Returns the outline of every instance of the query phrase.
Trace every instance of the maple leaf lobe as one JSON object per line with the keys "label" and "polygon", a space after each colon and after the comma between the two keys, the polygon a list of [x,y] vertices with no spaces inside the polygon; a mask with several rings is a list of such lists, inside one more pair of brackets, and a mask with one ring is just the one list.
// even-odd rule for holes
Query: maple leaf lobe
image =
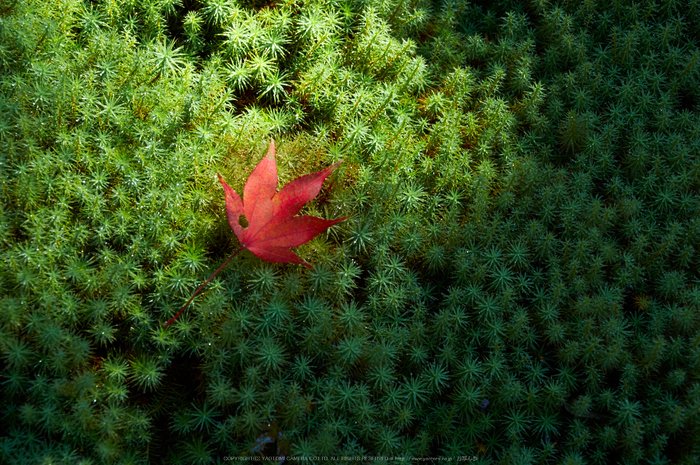
{"label": "maple leaf lobe", "polygon": [[[227,218],[232,229],[242,246],[263,260],[281,263],[299,263],[311,268],[309,264],[289,249],[306,243],[328,228],[348,218],[348,216],[331,220],[326,220],[311,216],[295,216],[306,203],[317,196],[324,181],[342,161],[334,164],[321,171],[301,176],[292,181],[277,192],[278,181],[274,140],[272,140],[267,154],[254,169],[245,184],[243,199],[218,175],[225,192]],[[248,225],[245,229],[240,224],[240,216],[245,216]]]}

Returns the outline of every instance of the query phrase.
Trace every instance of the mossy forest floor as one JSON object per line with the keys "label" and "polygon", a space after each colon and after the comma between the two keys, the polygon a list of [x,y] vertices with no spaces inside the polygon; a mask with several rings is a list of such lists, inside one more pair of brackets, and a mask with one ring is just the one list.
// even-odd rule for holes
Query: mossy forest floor
{"label": "mossy forest floor", "polygon": [[[441,0],[6,0],[0,6],[0,462],[11,464],[223,463],[229,459],[280,456],[305,463],[399,463],[431,458],[514,464],[700,464],[700,1],[666,0]],[[314,267],[264,262],[246,251],[234,259],[170,328],[161,327],[239,245],[227,222],[218,172],[239,192],[273,137],[276,141],[281,184],[343,159],[318,196],[302,212],[323,218],[352,217],[296,250]]]}

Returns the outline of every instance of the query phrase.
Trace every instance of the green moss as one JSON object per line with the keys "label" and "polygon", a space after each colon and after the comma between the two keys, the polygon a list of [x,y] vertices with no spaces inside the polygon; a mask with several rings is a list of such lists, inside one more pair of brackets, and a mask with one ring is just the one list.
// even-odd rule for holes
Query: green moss
{"label": "green moss", "polygon": [[[210,463],[231,455],[320,455],[475,456],[483,462],[695,463],[700,452],[699,260],[700,156],[698,2],[518,2],[334,1],[286,2],[212,1],[70,2],[16,2],[0,9],[0,350],[3,362],[0,458],[3,462]],[[313,269],[266,263],[245,252],[230,263],[171,328],[161,327],[237,245],[227,223],[216,173],[224,175],[239,192],[272,137],[276,139],[281,184],[344,158],[325,189],[303,214],[351,218],[300,248]]]}

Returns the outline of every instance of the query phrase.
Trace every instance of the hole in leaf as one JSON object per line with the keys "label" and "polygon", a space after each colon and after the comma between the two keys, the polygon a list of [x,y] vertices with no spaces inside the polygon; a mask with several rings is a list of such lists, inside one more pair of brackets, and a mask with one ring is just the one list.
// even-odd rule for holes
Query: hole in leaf
{"label": "hole in leaf", "polygon": [[248,221],[244,215],[240,215],[238,219],[239,225],[244,228],[247,228],[248,226]]}

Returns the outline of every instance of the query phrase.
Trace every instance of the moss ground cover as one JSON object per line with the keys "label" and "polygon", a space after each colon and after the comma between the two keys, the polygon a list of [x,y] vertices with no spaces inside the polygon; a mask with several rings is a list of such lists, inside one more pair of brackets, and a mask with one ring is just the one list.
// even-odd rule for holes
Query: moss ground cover
{"label": "moss ground cover", "polygon": [[[558,1],[296,0],[273,2],[237,0],[29,0],[0,3],[0,461],[7,463],[216,463],[235,455],[452,457],[469,456],[481,463],[671,463],[694,464],[700,462],[700,98],[700,1]],[[238,245],[227,223],[218,172],[238,193],[272,138],[276,139],[280,184],[345,159],[303,213],[324,218],[353,217],[299,248],[312,267],[266,263],[246,251],[230,262],[171,328],[161,327]]]}

